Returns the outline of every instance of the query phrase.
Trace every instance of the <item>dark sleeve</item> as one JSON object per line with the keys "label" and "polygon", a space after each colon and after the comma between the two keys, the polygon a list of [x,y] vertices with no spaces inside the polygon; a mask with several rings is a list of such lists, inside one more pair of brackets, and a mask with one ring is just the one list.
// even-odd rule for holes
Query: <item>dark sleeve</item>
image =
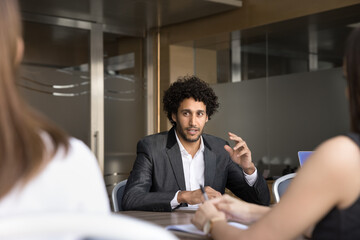
{"label": "dark sleeve", "polygon": [[151,192],[152,186],[154,164],[154,160],[151,156],[147,145],[142,140],[137,143],[137,156],[134,165],[127,182],[122,201],[122,208],[125,210],[132,210],[155,211],[172,211],[170,203],[174,197],[176,192]]}
{"label": "dark sleeve", "polygon": [[235,164],[229,157],[228,171],[228,175],[226,187],[234,193],[238,197],[247,202],[268,206],[270,203],[270,194],[268,189],[267,184],[264,178],[258,174],[256,181],[252,187],[247,184],[242,168]]}

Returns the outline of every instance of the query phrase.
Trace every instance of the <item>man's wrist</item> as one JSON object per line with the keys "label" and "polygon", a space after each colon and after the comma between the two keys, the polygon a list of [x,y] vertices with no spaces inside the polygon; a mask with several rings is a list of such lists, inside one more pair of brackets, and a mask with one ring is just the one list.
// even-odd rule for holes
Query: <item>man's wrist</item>
{"label": "man's wrist", "polygon": [[178,203],[182,203],[182,196],[183,192],[181,191],[179,191],[177,197],[177,201]]}
{"label": "man's wrist", "polygon": [[179,191],[177,198],[177,201],[180,203],[187,203],[186,198],[187,191]]}
{"label": "man's wrist", "polygon": [[255,172],[256,168],[254,164],[252,162],[252,166],[251,166],[247,168],[243,168],[243,170],[246,174],[251,175]]}
{"label": "man's wrist", "polygon": [[250,167],[252,168],[243,169],[246,174],[251,175],[254,173],[256,168],[254,167]]}

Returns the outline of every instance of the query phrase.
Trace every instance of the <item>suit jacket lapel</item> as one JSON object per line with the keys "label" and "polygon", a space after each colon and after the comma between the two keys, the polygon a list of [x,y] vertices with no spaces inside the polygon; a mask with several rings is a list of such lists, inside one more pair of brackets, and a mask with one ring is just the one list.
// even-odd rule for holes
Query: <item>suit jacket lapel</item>
{"label": "suit jacket lapel", "polygon": [[204,182],[205,186],[212,186],[215,177],[216,169],[216,154],[212,151],[210,146],[207,143],[203,134],[204,143],[205,147],[204,152],[204,161],[205,167],[204,178]]}
{"label": "suit jacket lapel", "polygon": [[178,186],[180,190],[186,190],[183,167],[181,155],[179,146],[178,146],[175,135],[174,128],[173,128],[169,131],[168,135],[167,144],[167,154],[172,167]]}

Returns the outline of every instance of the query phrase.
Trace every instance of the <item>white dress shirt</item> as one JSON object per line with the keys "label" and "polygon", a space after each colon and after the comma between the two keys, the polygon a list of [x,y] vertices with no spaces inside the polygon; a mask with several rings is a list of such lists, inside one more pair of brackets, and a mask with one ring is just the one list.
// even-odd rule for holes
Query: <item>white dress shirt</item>
{"label": "white dress shirt", "polygon": [[[204,159],[204,145],[202,135],[200,138],[200,146],[193,158],[186,150],[181,143],[177,135],[176,130],[175,132],[176,139],[179,146],[182,159],[184,175],[185,181],[186,191],[192,191],[196,190],[200,188],[200,184],[204,186],[204,172],[205,168]],[[244,172],[245,178],[249,186],[253,186],[257,178],[257,171],[256,168],[253,174],[249,175]],[[181,204],[177,201],[177,197],[180,190],[176,192],[174,197],[170,203],[172,208],[173,209]]]}

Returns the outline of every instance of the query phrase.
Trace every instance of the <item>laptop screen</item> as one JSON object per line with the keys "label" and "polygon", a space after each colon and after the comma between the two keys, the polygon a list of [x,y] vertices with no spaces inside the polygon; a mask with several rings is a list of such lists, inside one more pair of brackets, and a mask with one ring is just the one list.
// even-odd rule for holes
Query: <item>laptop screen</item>
{"label": "laptop screen", "polygon": [[300,151],[299,150],[298,155],[300,166],[302,166],[307,159],[313,152],[314,151]]}

